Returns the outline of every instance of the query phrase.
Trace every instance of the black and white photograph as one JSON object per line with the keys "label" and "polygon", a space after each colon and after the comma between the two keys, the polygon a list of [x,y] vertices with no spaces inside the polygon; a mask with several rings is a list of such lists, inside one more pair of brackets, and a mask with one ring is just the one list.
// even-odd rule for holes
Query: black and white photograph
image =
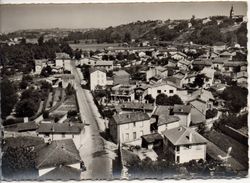
{"label": "black and white photograph", "polygon": [[243,1],[144,1],[87,1],[37,1],[0,0],[0,68],[1,116],[0,120],[1,134],[0,175],[2,181],[64,181],[109,180],[220,179],[243,179],[248,177],[249,162],[248,149],[248,30],[248,1]]}

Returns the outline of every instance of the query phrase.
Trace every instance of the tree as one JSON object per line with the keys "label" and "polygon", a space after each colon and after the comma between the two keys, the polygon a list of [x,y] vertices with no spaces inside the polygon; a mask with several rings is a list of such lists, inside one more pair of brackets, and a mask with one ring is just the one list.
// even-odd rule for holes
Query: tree
{"label": "tree", "polygon": [[65,90],[66,95],[69,95],[67,96],[72,95],[73,95],[75,91],[74,87],[69,83]]}
{"label": "tree", "polygon": [[20,101],[19,101],[16,106],[16,115],[19,117],[29,117],[33,116],[36,112],[37,106],[34,102],[33,100],[28,99],[24,99]]}
{"label": "tree", "polygon": [[148,103],[154,103],[155,100],[154,99],[151,94],[147,94],[144,98]]}
{"label": "tree", "polygon": [[12,110],[18,99],[17,97],[16,90],[12,82],[6,78],[4,78],[1,82],[1,86],[0,84],[1,90],[1,116],[3,119],[10,114]]}
{"label": "tree", "polygon": [[35,163],[36,153],[32,148],[28,147],[8,147],[6,151],[3,153],[2,160],[2,172],[4,177],[9,178],[16,178],[20,176],[25,177],[25,175],[27,175],[34,174],[35,170]]}
{"label": "tree", "polygon": [[172,106],[176,104],[183,104],[183,102],[178,95],[174,95],[169,97],[167,95],[163,94],[159,94],[156,98],[156,103],[157,105],[161,105]]}
{"label": "tree", "polygon": [[47,77],[52,74],[52,69],[49,65],[45,67],[44,66],[40,74],[41,76],[46,77]]}
{"label": "tree", "polygon": [[205,75],[203,74],[198,74],[195,78],[194,82],[193,83],[194,87],[198,87],[196,86],[201,87],[205,84],[204,83]]}
{"label": "tree", "polygon": [[206,119],[214,118],[218,113],[218,110],[216,109],[210,109],[206,111]]}
{"label": "tree", "polygon": [[156,98],[156,104],[159,105],[166,105],[167,104],[168,96],[164,94],[159,94]]}
{"label": "tree", "polygon": [[122,41],[129,43],[131,42],[131,34],[128,32],[126,32],[124,36],[124,40]]}
{"label": "tree", "polygon": [[44,36],[43,35],[39,37],[38,40],[38,45],[41,46],[44,44]]}
{"label": "tree", "polygon": [[230,112],[235,113],[239,113],[242,108],[247,106],[247,102],[248,90],[245,88],[239,86],[233,85],[235,86],[230,86],[225,89],[220,96],[220,97],[226,101],[226,106],[229,108]]}

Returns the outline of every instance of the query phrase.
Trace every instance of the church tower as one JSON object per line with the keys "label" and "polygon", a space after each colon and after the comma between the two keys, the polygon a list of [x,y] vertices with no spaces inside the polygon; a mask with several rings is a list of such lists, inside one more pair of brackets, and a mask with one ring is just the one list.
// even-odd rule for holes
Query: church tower
{"label": "church tower", "polygon": [[234,12],[233,5],[231,6],[230,15],[230,19],[232,19],[234,15]]}

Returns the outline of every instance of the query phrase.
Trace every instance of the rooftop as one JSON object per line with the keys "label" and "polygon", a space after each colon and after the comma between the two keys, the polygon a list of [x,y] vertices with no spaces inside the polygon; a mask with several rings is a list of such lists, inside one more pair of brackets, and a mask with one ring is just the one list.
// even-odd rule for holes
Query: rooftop
{"label": "rooftop", "polygon": [[80,178],[81,170],[68,166],[60,166],[39,177],[39,180],[64,180],[62,181],[71,180],[80,180]]}
{"label": "rooftop", "polygon": [[131,75],[124,70],[118,70],[120,71],[116,71],[115,70],[114,75],[119,76],[129,76]]}
{"label": "rooftop", "polygon": [[203,144],[207,143],[207,140],[198,133],[190,128],[184,127],[185,126],[181,126],[176,128],[165,130],[163,133],[166,138],[174,145],[176,146],[183,145],[199,144]]}
{"label": "rooftop", "polygon": [[57,167],[61,165],[69,165],[77,163],[81,161],[80,154],[79,156],[79,151],[77,150],[75,145],[72,139],[68,139],[64,140],[60,140],[52,141],[51,144],[45,144],[36,149],[37,154],[37,158],[35,160],[35,164],[37,169],[49,168],[53,167]]}
{"label": "rooftop", "polygon": [[152,143],[156,140],[162,140],[163,139],[161,135],[158,133],[152,133],[154,134],[149,134],[141,136],[141,138],[142,138],[148,143]]}
{"label": "rooftop", "polygon": [[129,123],[142,121],[149,120],[150,118],[147,113],[141,112],[132,112],[134,113],[130,113],[122,114],[114,115],[113,118],[116,124],[121,125],[119,124],[124,124]]}
{"label": "rooftop", "polygon": [[191,111],[191,106],[189,105],[183,105],[175,104],[174,107],[173,111],[174,113],[178,113],[189,114]]}
{"label": "rooftop", "polygon": [[69,123],[41,123],[38,129],[37,130],[38,133],[51,133],[56,134],[60,133],[71,134],[79,134],[81,132],[82,128],[77,125],[72,125]]}

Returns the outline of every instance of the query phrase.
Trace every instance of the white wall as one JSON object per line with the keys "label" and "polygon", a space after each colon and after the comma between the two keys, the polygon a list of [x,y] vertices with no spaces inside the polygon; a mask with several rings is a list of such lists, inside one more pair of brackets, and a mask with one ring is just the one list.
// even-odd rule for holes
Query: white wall
{"label": "white wall", "polygon": [[95,89],[97,85],[104,86],[106,86],[107,82],[106,75],[107,74],[101,71],[97,70],[97,71],[91,73],[90,76],[90,89],[93,90]]}
{"label": "white wall", "polygon": [[[149,134],[150,134],[150,120],[147,120],[143,121],[135,122],[135,126],[134,127],[134,123],[130,123],[119,125],[117,130],[118,134],[117,140],[119,141],[119,139],[121,143],[129,142],[137,140],[140,140],[142,135]],[[134,139],[133,133],[135,132],[136,134],[136,138]]]}
{"label": "white wall", "polygon": [[175,161],[177,161],[177,156],[181,157],[179,163],[183,163],[188,162],[191,160],[197,160],[201,159],[205,160],[206,158],[206,144],[199,144],[197,145],[193,145],[188,148],[184,146],[180,146],[180,149],[179,154],[176,150],[175,153]]}
{"label": "white wall", "polygon": [[[147,94],[151,94],[154,99],[156,99],[157,95],[161,94],[156,91],[160,90],[161,92],[162,93],[163,93],[167,95],[168,96],[172,96],[176,94],[177,88],[166,84],[166,85],[157,86],[153,87],[147,89]],[[170,93],[170,90],[173,90],[173,93]]]}
{"label": "white wall", "polygon": [[56,59],[56,67],[63,67],[64,63],[63,65],[63,60],[61,59]]}
{"label": "white wall", "polygon": [[182,114],[176,113],[178,114],[174,114],[174,115],[179,117],[181,119],[179,121],[180,125],[184,126],[189,127],[191,122],[191,113],[187,114]]}

